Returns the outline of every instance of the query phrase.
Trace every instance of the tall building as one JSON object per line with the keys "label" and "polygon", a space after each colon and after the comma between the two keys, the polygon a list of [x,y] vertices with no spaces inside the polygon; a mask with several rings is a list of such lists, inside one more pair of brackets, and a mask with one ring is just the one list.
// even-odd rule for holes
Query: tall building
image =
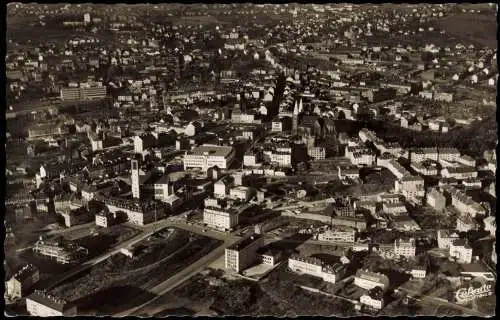
{"label": "tall building", "polygon": [[258,257],[257,252],[258,249],[264,246],[264,239],[259,235],[253,235],[249,237],[242,239],[225,250],[225,266],[226,270],[237,272],[237,273],[249,267],[256,261]]}
{"label": "tall building", "polygon": [[292,121],[292,133],[295,134],[297,133],[298,123],[298,119],[299,109],[297,101],[295,101],[295,104],[293,112]]}
{"label": "tall building", "polygon": [[140,199],[140,191],[139,176],[139,172],[138,161],[136,160],[132,160],[131,165],[131,172],[132,190],[133,198]]}

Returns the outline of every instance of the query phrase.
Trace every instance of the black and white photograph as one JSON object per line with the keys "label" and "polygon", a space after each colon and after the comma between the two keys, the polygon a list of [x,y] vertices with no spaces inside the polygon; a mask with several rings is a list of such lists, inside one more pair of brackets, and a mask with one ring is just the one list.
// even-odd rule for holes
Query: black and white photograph
{"label": "black and white photograph", "polygon": [[329,317],[456,316],[495,317],[496,304],[496,208],[497,88],[497,3],[399,3],[185,2],[173,3],[5,2],[5,105],[4,262],[5,317],[117,317],[222,316],[270,317],[322,316]]}

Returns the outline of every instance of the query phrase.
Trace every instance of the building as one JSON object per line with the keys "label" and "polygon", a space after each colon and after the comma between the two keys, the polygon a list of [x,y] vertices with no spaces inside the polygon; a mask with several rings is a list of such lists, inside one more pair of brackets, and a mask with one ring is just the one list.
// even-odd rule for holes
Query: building
{"label": "building", "polygon": [[106,210],[102,210],[95,214],[95,224],[100,227],[107,228],[117,223],[117,217],[116,213],[112,213]]}
{"label": "building", "polygon": [[233,177],[228,175],[222,178],[216,182],[214,184],[214,197],[219,198],[225,198],[229,193],[230,187],[231,189],[234,185],[234,179]]}
{"label": "building", "polygon": [[237,186],[230,189],[229,195],[231,199],[236,199],[240,200],[244,202],[248,202],[251,198],[253,195],[253,189],[249,187],[241,186]]}
{"label": "building", "polygon": [[327,282],[333,283],[337,282],[342,279],[345,274],[346,269],[344,264],[338,263],[331,265],[326,264],[319,259],[311,257],[303,257],[296,255],[292,255],[288,261],[288,268],[294,272],[306,274],[320,278]]}
{"label": "building", "polygon": [[29,296],[26,300],[26,306],[27,310],[31,316],[40,317],[51,317],[58,316],[71,317],[77,315],[77,310],[75,305],[71,304],[60,298],[52,295],[46,292],[37,290]]}
{"label": "building", "polygon": [[382,288],[383,291],[387,290],[389,286],[389,279],[386,275],[379,273],[372,272],[365,270],[357,270],[354,280],[354,285],[362,288],[368,290],[378,287]]}
{"label": "building", "polygon": [[239,217],[238,213],[234,210],[230,208],[221,208],[209,206],[205,206],[203,213],[203,223],[212,228],[220,230],[227,231],[231,230],[239,224]]}
{"label": "building", "polygon": [[139,170],[138,161],[136,160],[132,160],[131,163],[131,174],[132,190],[132,194],[133,198],[138,199],[140,199],[140,189],[139,174]]}
{"label": "building", "polygon": [[106,97],[107,90],[105,86],[95,86],[93,87],[63,88],[60,91],[60,96],[61,100],[66,101],[78,101],[87,100],[102,99]]}
{"label": "building", "polygon": [[262,247],[264,248],[260,248],[257,252],[259,256],[262,263],[270,266],[274,266],[278,264],[281,260],[283,256],[283,252],[280,250],[275,250],[271,248]]}
{"label": "building", "polygon": [[112,213],[123,213],[127,218],[128,222],[141,226],[157,221],[165,216],[165,206],[163,203],[154,201],[140,201],[135,199],[133,200],[115,197],[99,197],[99,201],[103,202],[107,208]]}
{"label": "building", "polygon": [[415,162],[418,163],[422,162],[425,160],[429,160],[438,161],[439,157],[438,149],[436,148],[420,148],[422,149],[417,149],[412,151],[410,154],[410,158],[411,162]]}
{"label": "building", "polygon": [[467,232],[473,230],[478,230],[479,228],[479,224],[468,214],[457,215],[456,226],[456,230],[459,232]]}
{"label": "building", "polygon": [[385,305],[384,300],[384,290],[380,287],[377,286],[369,290],[364,294],[360,297],[360,303],[364,306],[374,310],[381,310],[384,306]]}
{"label": "building", "polygon": [[476,159],[473,158],[473,157],[466,155],[462,155],[457,159],[457,163],[458,162],[462,164],[469,167],[476,167]]}
{"label": "building", "polygon": [[485,230],[489,232],[491,236],[496,237],[496,217],[494,216],[489,216],[483,219],[484,226],[484,230]]}
{"label": "building", "polygon": [[463,166],[459,166],[461,167],[448,167],[441,170],[441,175],[445,178],[465,179],[472,178],[477,178],[478,174],[477,170],[473,167]]}
{"label": "building", "polygon": [[471,263],[472,261],[472,248],[467,244],[466,240],[462,239],[457,239],[453,241],[452,241],[449,248],[449,252],[450,258],[454,259],[457,261],[456,262],[464,264],[465,263]]}
{"label": "building", "polygon": [[400,193],[408,199],[422,198],[425,196],[424,181],[423,177],[417,176],[407,176],[395,181],[395,191]]}
{"label": "building", "polygon": [[310,147],[312,148],[308,148],[308,155],[315,160],[324,160],[326,156],[326,151],[324,147]]}
{"label": "building", "polygon": [[[456,161],[460,161],[461,158],[460,153],[457,148],[439,148],[438,152],[439,154],[439,161],[443,160],[448,161],[454,162]],[[466,156],[466,159],[471,157]]]}
{"label": "building", "polygon": [[319,241],[340,242],[346,242],[353,243],[355,242],[355,238],[356,232],[354,229],[346,228],[337,228],[330,230],[326,230],[325,232],[321,233],[317,236]]}
{"label": "building", "polygon": [[496,244],[497,243],[493,242],[492,254],[491,259],[496,265],[497,262],[497,257],[496,248]]}
{"label": "building", "polygon": [[354,166],[344,167],[346,166],[338,166],[338,176],[340,180],[343,180],[347,178],[351,179],[355,179],[359,178],[359,173],[360,169],[358,167]]}
{"label": "building", "polygon": [[61,214],[64,219],[65,225],[66,227],[70,227],[81,224],[88,223],[86,222],[91,222],[93,219],[90,214],[86,207],[82,207],[80,208],[71,210],[61,213]]}
{"label": "building", "polygon": [[258,258],[257,252],[260,248],[264,246],[264,240],[262,236],[258,235],[252,235],[252,236],[242,239],[237,242],[229,247],[225,249],[225,268],[230,271],[238,273],[251,266]]}
{"label": "building", "polygon": [[474,218],[478,215],[485,216],[487,212],[485,208],[480,204],[476,202],[464,192],[456,188],[452,187],[448,187],[446,190],[451,197],[451,203],[460,213],[465,214],[470,214]]}
{"label": "building", "polygon": [[429,164],[424,161],[425,162],[417,163],[413,163],[411,164],[411,168],[415,170],[418,173],[422,175],[429,176],[434,176],[438,174],[438,170],[436,165],[433,163]]}
{"label": "building", "polygon": [[414,278],[425,278],[426,276],[426,268],[422,266],[417,266],[411,269],[410,273]]}
{"label": "building", "polygon": [[51,136],[67,134],[69,132],[68,127],[61,124],[47,123],[38,123],[31,126],[28,130],[28,139],[38,139]]}
{"label": "building", "polygon": [[39,281],[40,277],[39,270],[35,266],[31,264],[27,264],[22,267],[19,271],[17,271],[11,279],[7,281],[6,286],[6,295],[10,298],[16,299],[24,297],[33,286],[35,284]]}
{"label": "building", "polygon": [[415,257],[416,252],[416,248],[415,239],[411,238],[407,240],[397,239],[394,243],[394,252],[395,256],[403,256],[407,258],[410,258]]}
{"label": "building", "polygon": [[437,233],[437,238],[438,248],[443,249],[449,249],[453,241],[459,239],[459,238],[458,234],[454,232],[452,233],[446,230],[438,230]]}
{"label": "building", "polygon": [[85,248],[76,245],[72,243],[64,243],[58,240],[55,241],[39,239],[33,247],[33,252],[54,259],[59,263],[64,264],[77,263],[88,254],[88,250]]}
{"label": "building", "polygon": [[382,204],[382,211],[388,214],[395,215],[407,214],[407,210],[405,204],[402,202],[386,202]]}
{"label": "building", "polygon": [[427,204],[436,210],[441,211],[446,207],[446,199],[443,194],[438,191],[438,190],[434,188],[427,192],[426,199]]}
{"label": "building", "polygon": [[291,148],[278,148],[278,149],[271,152],[270,157],[270,161],[275,164],[279,167],[291,167],[292,165],[292,152]]}
{"label": "building", "polygon": [[391,171],[391,172],[396,178],[401,179],[406,176],[410,176],[411,174],[402,166],[397,161],[393,159],[394,160],[389,160],[387,163],[387,169]]}
{"label": "building", "polygon": [[215,167],[216,166],[221,169],[228,169],[234,158],[235,153],[232,147],[225,146],[207,145],[203,145],[198,147],[197,147],[190,151],[186,151],[184,158],[184,170],[191,168],[198,168],[205,172],[211,167]]}
{"label": "building", "polygon": [[283,130],[283,124],[282,120],[278,118],[279,119],[274,119],[272,122],[271,128],[271,132],[282,132]]}

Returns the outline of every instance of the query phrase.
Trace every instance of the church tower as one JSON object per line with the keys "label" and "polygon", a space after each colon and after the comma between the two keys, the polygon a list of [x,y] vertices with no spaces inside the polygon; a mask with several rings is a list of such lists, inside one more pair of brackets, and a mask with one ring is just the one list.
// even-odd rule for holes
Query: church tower
{"label": "church tower", "polygon": [[298,125],[298,124],[299,106],[297,101],[295,101],[295,104],[292,117],[292,133],[295,134],[297,133]]}
{"label": "church tower", "polygon": [[136,160],[132,160],[131,163],[131,174],[132,188],[132,192],[133,198],[138,199],[140,199],[140,195],[139,176],[139,172],[138,161]]}

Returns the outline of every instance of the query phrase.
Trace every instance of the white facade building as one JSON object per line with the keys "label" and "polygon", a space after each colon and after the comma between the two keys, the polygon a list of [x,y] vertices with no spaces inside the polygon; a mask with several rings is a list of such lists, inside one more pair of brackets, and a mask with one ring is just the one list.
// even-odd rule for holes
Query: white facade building
{"label": "white facade building", "polygon": [[235,153],[232,147],[225,146],[205,145],[197,147],[191,151],[186,152],[184,159],[184,170],[191,168],[198,168],[203,171],[207,171],[209,167],[214,167],[216,166],[221,169],[228,169],[231,163],[234,158]]}

